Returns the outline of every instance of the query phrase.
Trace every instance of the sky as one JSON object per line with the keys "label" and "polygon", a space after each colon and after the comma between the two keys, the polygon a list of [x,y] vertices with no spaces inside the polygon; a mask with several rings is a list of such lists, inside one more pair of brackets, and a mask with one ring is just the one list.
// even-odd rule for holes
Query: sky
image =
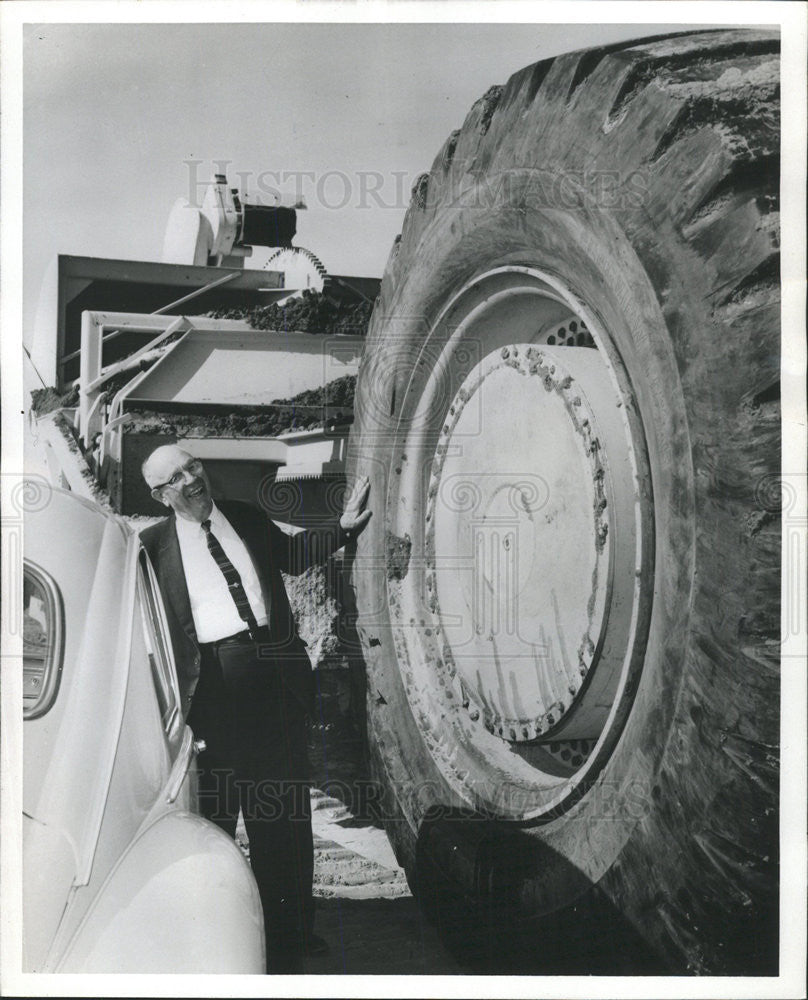
{"label": "sky", "polygon": [[24,89],[24,327],[28,345],[44,272],[57,253],[159,261],[168,214],[177,198],[199,199],[199,183],[212,179],[216,161],[227,161],[229,179],[251,197],[268,200],[272,187],[291,200],[300,190],[309,208],[298,213],[297,243],[317,253],[330,273],[381,276],[390,247],[400,229],[413,180],[429,167],[450,131],[460,127],[472,103],[492,85],[504,83],[513,72],[539,59],[590,45],[676,30],[665,24],[33,24],[24,26]]}

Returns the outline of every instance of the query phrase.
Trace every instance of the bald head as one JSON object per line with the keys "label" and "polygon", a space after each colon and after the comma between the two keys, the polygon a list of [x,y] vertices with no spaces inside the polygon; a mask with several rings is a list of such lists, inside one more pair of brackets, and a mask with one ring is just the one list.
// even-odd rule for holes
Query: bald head
{"label": "bald head", "polygon": [[178,516],[199,522],[209,517],[212,506],[209,480],[201,462],[184,449],[176,445],[164,445],[154,450],[142,464],[142,473],[154,499],[175,511]]}
{"label": "bald head", "polygon": [[174,444],[159,446],[143,461],[141,471],[146,482],[151,488],[166,481],[171,477],[172,471],[165,475],[166,471],[178,468],[190,461],[192,457],[189,452]]}

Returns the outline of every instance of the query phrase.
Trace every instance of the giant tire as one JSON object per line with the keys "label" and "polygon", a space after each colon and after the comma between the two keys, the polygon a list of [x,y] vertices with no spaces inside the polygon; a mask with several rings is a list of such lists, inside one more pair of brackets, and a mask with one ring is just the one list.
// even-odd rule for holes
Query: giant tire
{"label": "giant tire", "polygon": [[[373,518],[359,541],[353,572],[368,687],[368,729],[374,773],[384,787],[388,833],[418,892],[432,893],[430,872],[440,871],[469,898],[502,892],[526,914],[568,913],[592,886],[641,933],[667,968],[705,973],[774,973],[777,967],[780,503],[779,459],[778,40],[770,31],[719,31],[630,43],[566,55],[528,67],[478,101],[415,187],[401,236],[391,252],[359,376],[349,473],[370,475]],[[516,744],[472,728],[434,634],[435,536],[429,527],[446,451],[449,407],[475,358],[455,375],[447,346],[473,346],[483,358],[530,341],[525,320],[528,294],[537,302],[560,302],[587,325],[610,371],[635,467],[637,590],[623,672],[591,758],[557,792],[533,798],[524,778],[534,743]],[[522,805],[498,801],[490,786],[498,777],[523,795]],[[419,457],[427,457],[422,470],[406,471]]]}

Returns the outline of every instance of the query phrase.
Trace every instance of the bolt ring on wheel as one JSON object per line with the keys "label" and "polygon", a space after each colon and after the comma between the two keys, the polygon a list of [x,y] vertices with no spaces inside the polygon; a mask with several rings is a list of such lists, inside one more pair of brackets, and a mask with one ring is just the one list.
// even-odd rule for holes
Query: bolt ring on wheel
{"label": "bolt ring on wheel", "polygon": [[[575,800],[606,761],[627,713],[649,618],[652,535],[637,463],[645,461],[642,431],[623,372],[587,312],[550,278],[528,267],[497,268],[473,280],[451,301],[424,344],[438,363],[415,367],[398,419],[397,475],[391,478],[387,505],[388,531],[413,542],[409,573],[387,579],[393,631],[410,704],[431,755],[452,788],[468,806],[515,820],[535,820]],[[557,345],[560,320],[586,329],[598,348]],[[560,741],[575,741],[582,754],[561,759],[550,751]],[[461,344],[467,363],[457,364]]]}

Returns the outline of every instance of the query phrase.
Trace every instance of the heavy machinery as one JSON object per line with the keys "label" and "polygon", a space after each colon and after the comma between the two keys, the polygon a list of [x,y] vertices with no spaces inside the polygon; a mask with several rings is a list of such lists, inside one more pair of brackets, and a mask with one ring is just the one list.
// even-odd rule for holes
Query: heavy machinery
{"label": "heavy machinery", "polygon": [[[362,355],[349,445],[348,478],[368,474],[374,515],[350,557],[358,637],[366,677],[368,749],[388,835],[424,908],[467,950],[502,971],[625,971],[775,974],[778,960],[780,553],[779,269],[779,44],[773,31],[725,30],[630,41],[541,61],[486,92],[415,184],[401,235],[392,248]],[[219,178],[202,209],[176,208],[162,268],[209,298],[245,250],[248,214]],[[283,212],[260,219],[277,229],[277,256],[305,265]],[[235,268],[230,287],[262,295],[271,278]],[[59,379],[79,367],[75,340],[60,332]],[[103,305],[79,300],[101,332],[119,337],[123,316],[104,328]],[[129,323],[144,337],[172,322],[150,317]],[[343,616],[341,639],[353,641],[353,617]],[[316,285],[323,276],[309,256],[309,277]],[[87,384],[104,377],[107,357]]]}
{"label": "heavy machinery", "polygon": [[202,203],[199,207],[182,198],[176,201],[169,216],[164,239],[162,260],[167,263],[191,264],[199,266],[240,266],[242,258],[251,256],[254,246],[277,248],[291,247],[296,230],[296,209],[290,206],[253,204],[242,200],[238,189],[229,187],[226,174],[216,174],[212,183],[205,187]]}
{"label": "heavy machinery", "polygon": [[424,906],[472,953],[533,952],[538,970],[636,971],[610,932],[620,921],[652,949],[654,971],[773,974],[778,960],[778,794],[780,587],[778,167],[779,37],[771,31],[725,30],[633,41],[561,56],[527,67],[482,96],[415,186],[401,234],[391,251],[360,367],[348,476],[369,475],[374,516],[359,541],[352,574],[367,681],[368,732],[374,776],[384,789],[388,836]]}
{"label": "heavy machinery", "polygon": [[[345,447],[359,357],[378,279],[330,275],[315,254],[293,244],[298,206],[249,204],[219,173],[205,188],[200,207],[179,198],[168,217],[161,263],[60,256],[44,284],[33,351],[45,372],[53,371],[54,389],[45,391],[49,404],[62,402],[61,413],[92,474],[105,489],[115,510],[126,515],[162,513],[142,481],[140,466],[145,455],[157,445],[182,437],[209,465],[220,492],[262,502],[281,496],[283,510],[268,504],[276,514],[294,522],[304,507],[311,517],[323,508],[325,492],[343,478]],[[77,482],[60,429],[40,424],[50,476],[61,485]],[[289,509],[290,479],[301,485],[294,511]],[[263,255],[252,268],[243,266],[257,248]]]}

